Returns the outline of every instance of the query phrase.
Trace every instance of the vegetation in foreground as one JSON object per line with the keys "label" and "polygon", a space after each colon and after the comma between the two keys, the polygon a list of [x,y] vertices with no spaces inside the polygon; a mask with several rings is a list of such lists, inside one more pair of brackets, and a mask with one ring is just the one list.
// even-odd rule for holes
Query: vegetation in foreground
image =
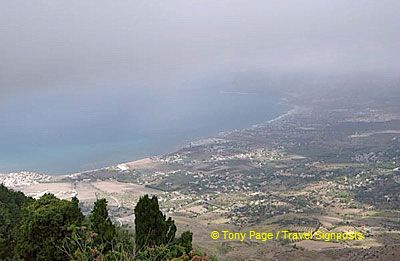
{"label": "vegetation in foreground", "polygon": [[192,249],[192,238],[193,234],[189,231],[184,232],[180,237],[176,237],[177,228],[173,220],[168,218],[160,211],[157,197],[143,196],[139,201],[135,209],[135,233],[112,223],[107,210],[107,201],[99,198],[95,203],[90,215],[84,217],[78,205],[78,199],[74,198],[70,201],[58,199],[53,194],[47,194],[36,200],[26,196],[22,193],[11,190],[0,184],[0,259],[49,260],[192,260],[209,260],[205,257],[194,256]]}

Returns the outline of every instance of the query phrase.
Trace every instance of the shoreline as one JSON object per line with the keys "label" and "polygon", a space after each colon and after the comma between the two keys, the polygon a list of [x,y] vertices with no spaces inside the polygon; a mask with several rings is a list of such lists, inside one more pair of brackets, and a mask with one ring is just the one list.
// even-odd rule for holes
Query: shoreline
{"label": "shoreline", "polygon": [[190,141],[186,141],[184,145],[179,146],[178,148],[173,151],[169,152],[163,154],[151,155],[147,157],[141,158],[135,160],[115,163],[115,164],[97,168],[63,174],[51,174],[33,171],[25,170],[16,171],[8,172],[4,173],[0,172],[0,176],[22,175],[26,175],[26,173],[38,174],[39,175],[51,177],[53,179],[57,179],[65,177],[74,176],[97,171],[113,168],[118,168],[121,170],[128,170],[133,168],[131,166],[138,164],[141,164],[141,162],[148,161],[154,158],[160,157],[167,154],[175,152],[175,151],[186,147],[192,144],[203,143],[211,140],[220,139],[229,134],[245,130],[249,130],[265,126],[283,119],[300,111],[301,106],[295,105],[290,109],[282,114],[281,114],[274,118],[263,123],[254,124],[247,128],[235,129],[227,131],[222,131],[212,136],[202,138],[198,139],[194,139]]}
{"label": "shoreline", "polygon": [[[223,131],[213,136],[208,137],[190,141],[185,145],[180,147],[184,148],[192,144],[203,143],[216,140],[220,140],[223,136],[236,132],[245,130],[249,130],[267,125],[280,120],[297,113],[300,111],[301,107],[302,106],[294,105],[291,109],[282,114],[281,114],[265,123],[261,123],[253,125],[252,125],[248,128],[236,129],[228,131]],[[142,158],[135,160],[126,162],[118,163],[114,165],[98,169],[97,170],[105,169],[108,168],[117,167],[121,165],[127,165],[127,166],[131,165],[140,164],[145,161],[151,160],[153,158],[160,157],[169,153],[173,153],[175,151],[172,151],[165,154],[157,155],[153,155],[148,157]],[[81,173],[94,171],[96,170],[90,170],[88,171],[81,172]]]}
{"label": "shoreline", "polygon": [[297,113],[299,112],[301,107],[297,105],[295,105],[294,108],[293,108],[284,114],[281,115],[273,119],[268,121],[267,124],[269,124],[280,120]]}

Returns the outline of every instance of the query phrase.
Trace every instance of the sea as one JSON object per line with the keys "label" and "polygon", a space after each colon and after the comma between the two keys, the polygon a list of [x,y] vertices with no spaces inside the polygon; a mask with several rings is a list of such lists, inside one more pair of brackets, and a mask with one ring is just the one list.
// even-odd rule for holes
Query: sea
{"label": "sea", "polygon": [[22,92],[0,99],[0,173],[30,171],[54,175],[66,174],[95,169],[142,158],[172,152],[187,144],[191,141],[214,136],[221,132],[244,128],[270,120],[286,112],[287,106],[281,103],[281,94],[264,91],[254,91],[232,90],[224,86],[220,88],[187,88],[160,90],[156,88],[97,88],[75,89],[66,87],[65,88],[49,89],[39,89],[33,92]]}

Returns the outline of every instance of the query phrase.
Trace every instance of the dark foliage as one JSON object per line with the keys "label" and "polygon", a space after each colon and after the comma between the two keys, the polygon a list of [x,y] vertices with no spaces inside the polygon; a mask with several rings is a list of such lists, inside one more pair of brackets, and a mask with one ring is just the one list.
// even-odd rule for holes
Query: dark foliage
{"label": "dark foliage", "polygon": [[91,229],[97,234],[95,240],[98,244],[102,244],[105,246],[105,250],[111,250],[113,240],[115,236],[115,227],[110,218],[108,214],[107,207],[107,203],[106,199],[99,199],[94,203],[94,207],[91,213],[90,217],[90,221]]}
{"label": "dark foliage", "polygon": [[50,194],[47,194],[30,204],[23,209],[21,218],[17,233],[18,237],[16,251],[18,255],[26,260],[67,260],[64,255],[60,247],[65,237],[70,235],[68,228],[72,225],[79,225],[83,220],[83,216],[75,202],[65,200],[61,200]]}
{"label": "dark foliage", "polygon": [[135,208],[135,237],[136,247],[137,251],[140,251],[146,247],[150,247],[159,246],[164,244],[172,243],[175,239],[176,227],[173,220],[170,218],[166,221],[166,216],[160,211],[157,197],[154,196],[150,199],[147,194],[143,197],[141,197],[138,203]]}
{"label": "dark foliage", "polygon": [[88,217],[84,217],[79,207],[79,201],[75,197],[71,201],[58,199],[53,194],[46,194],[37,200],[27,197],[23,193],[10,190],[0,184],[0,260],[10,259],[15,260],[143,260],[168,260],[176,258],[188,258],[188,254],[192,249],[192,233],[188,231],[183,233],[181,237],[176,239],[175,235],[177,229],[173,220],[168,218],[160,211],[157,198],[145,196],[140,199],[135,209],[136,247],[134,243],[134,236],[130,231],[122,227],[115,226],[110,219],[107,209],[107,202],[104,198],[97,200],[91,213]]}
{"label": "dark foliage", "polygon": [[25,196],[23,193],[10,190],[4,186],[5,185],[0,184],[0,259],[11,258],[14,252],[14,247],[16,244],[16,229],[19,222],[20,216],[20,211],[23,205],[33,201],[33,199]]}

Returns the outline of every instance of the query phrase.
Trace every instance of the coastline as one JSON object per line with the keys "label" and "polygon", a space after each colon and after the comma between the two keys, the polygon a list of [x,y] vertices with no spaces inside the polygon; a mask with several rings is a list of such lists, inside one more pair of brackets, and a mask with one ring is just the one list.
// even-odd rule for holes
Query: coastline
{"label": "coastline", "polygon": [[281,115],[273,119],[268,121],[267,123],[269,124],[280,120],[297,113],[301,110],[301,107],[297,105],[295,105],[294,108],[293,108],[284,114]]}
{"label": "coastline", "polygon": [[[212,142],[217,142],[224,138],[224,136],[235,132],[257,128],[279,121],[295,114],[301,111],[301,106],[295,105],[293,107],[284,113],[279,115],[273,119],[269,120],[265,123],[261,123],[253,125],[248,128],[236,129],[228,131],[219,132],[217,135],[204,138],[190,141],[189,144],[182,146],[181,148],[189,147],[193,145],[202,144]],[[124,162],[118,164],[103,168],[102,169],[121,166],[126,165],[131,166],[140,165],[144,162],[149,161],[153,158],[160,157],[166,154],[160,155],[155,155],[147,157],[132,161]],[[174,151],[168,152],[173,153]]]}
{"label": "coastline", "polygon": [[247,128],[235,129],[227,131],[221,131],[215,135],[203,138],[187,141],[185,145],[182,145],[173,151],[161,154],[157,154],[142,158],[130,161],[122,162],[98,168],[90,169],[82,171],[68,173],[60,175],[54,174],[48,174],[26,170],[3,173],[0,172],[0,181],[5,180],[7,176],[14,177],[21,181],[21,176],[26,176],[28,172],[35,177],[40,176],[40,180],[43,180],[43,177],[51,177],[52,180],[56,180],[61,179],[67,177],[72,177],[81,175],[87,173],[110,169],[118,169],[122,171],[127,170],[131,170],[136,166],[144,163],[148,163],[152,161],[152,159],[157,158],[183,148],[193,146],[204,143],[215,142],[222,139],[226,136],[233,133],[242,131],[246,130],[250,130],[261,127],[266,126],[270,124],[278,122],[290,116],[299,112],[301,107],[295,104],[292,108],[274,118],[263,123],[254,124]]}

